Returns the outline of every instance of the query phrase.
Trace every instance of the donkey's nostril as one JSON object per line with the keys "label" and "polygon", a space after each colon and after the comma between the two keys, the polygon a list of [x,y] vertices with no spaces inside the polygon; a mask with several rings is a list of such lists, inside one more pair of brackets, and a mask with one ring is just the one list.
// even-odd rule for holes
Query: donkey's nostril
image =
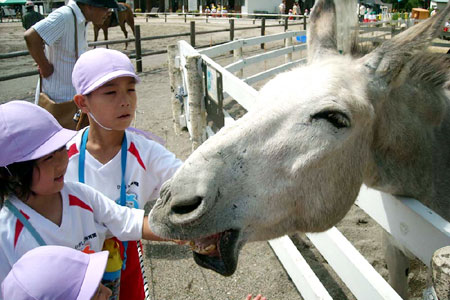
{"label": "donkey's nostril", "polygon": [[197,196],[197,197],[192,198],[184,201],[180,203],[174,204],[172,207],[172,212],[176,214],[186,214],[190,213],[194,211],[199,207],[202,202],[202,197]]}

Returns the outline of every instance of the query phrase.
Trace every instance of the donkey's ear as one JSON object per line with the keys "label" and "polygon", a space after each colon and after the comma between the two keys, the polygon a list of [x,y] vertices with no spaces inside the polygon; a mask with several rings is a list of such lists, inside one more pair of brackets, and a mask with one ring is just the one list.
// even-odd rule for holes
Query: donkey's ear
{"label": "donkey's ear", "polygon": [[384,42],[381,46],[377,48],[373,51],[360,59],[363,64],[376,76],[383,79],[389,84],[393,81],[404,76],[398,76],[402,73],[403,68],[410,59],[414,52],[425,49],[431,42],[439,34],[442,29],[443,24],[446,20],[447,16],[450,12],[450,2],[445,9],[440,13],[422,22],[399,34],[393,38]]}
{"label": "donkey's ear", "polygon": [[311,61],[324,55],[337,53],[336,28],[336,12],[335,5],[333,0],[317,0],[313,8],[310,18],[310,24],[307,35],[308,39],[308,60]]}

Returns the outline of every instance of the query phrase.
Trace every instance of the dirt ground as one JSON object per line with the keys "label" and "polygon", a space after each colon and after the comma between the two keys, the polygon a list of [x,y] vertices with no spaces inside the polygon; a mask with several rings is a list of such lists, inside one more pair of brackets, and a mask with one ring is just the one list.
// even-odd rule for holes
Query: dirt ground
{"label": "dirt ground", "polygon": [[[294,285],[266,242],[253,243],[245,246],[241,253],[237,271],[233,276],[226,278],[196,265],[189,250],[185,247],[164,243],[144,242],[145,262],[147,278],[149,282],[151,299],[167,300],[190,299],[244,299],[248,293],[261,293],[270,299],[302,299]],[[170,103],[170,93],[166,54],[144,57],[143,62],[142,83],[137,87],[139,102],[135,126],[141,129],[148,130],[165,139],[166,147],[183,160],[190,155],[191,147],[188,134],[184,131],[178,135],[174,134]],[[382,229],[369,217],[355,206],[337,226],[383,277],[387,279],[387,272],[381,248],[380,238]],[[298,234],[291,237],[334,299],[355,299],[304,235]],[[38,76],[32,76],[19,79],[0,82],[0,104],[15,99],[32,100]],[[136,18],[136,24],[141,25],[141,37],[185,32],[189,32],[189,24],[180,19],[170,19],[165,24],[163,18],[151,18],[148,23],[142,18]],[[0,53],[27,50],[22,36],[23,30],[20,23],[0,23]],[[412,263],[409,279],[413,298],[420,299],[426,280],[426,267],[417,260]],[[34,69],[33,60],[28,56],[0,60],[1,76]],[[229,32],[201,35],[196,38],[197,45],[206,45],[229,40]],[[228,21],[216,19],[207,23],[203,20],[197,20],[196,27],[197,31],[228,28]],[[163,50],[170,44],[175,43],[179,38],[143,42],[143,50]],[[260,35],[260,29],[236,31],[235,38]],[[110,39],[123,39],[122,33],[118,27],[109,30]],[[235,28],[252,25],[252,20],[238,20]],[[267,28],[267,34],[281,32],[283,27]],[[92,27],[88,33],[88,40],[94,40]],[[230,61],[232,57],[221,57],[218,62]],[[123,51],[123,45],[115,45],[111,47]],[[268,20],[266,24],[278,24],[276,20]],[[269,68],[270,64],[264,64],[257,68]],[[301,30],[302,25],[295,25],[294,30]],[[129,50],[133,50],[135,45],[131,44]]]}

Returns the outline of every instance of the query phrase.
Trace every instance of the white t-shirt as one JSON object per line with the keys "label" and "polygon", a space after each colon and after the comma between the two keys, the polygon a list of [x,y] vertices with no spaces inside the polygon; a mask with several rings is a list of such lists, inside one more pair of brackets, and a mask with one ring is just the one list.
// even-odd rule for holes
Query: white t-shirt
{"label": "white t-shirt", "polygon": [[[66,183],[61,191],[62,201],[62,220],[60,226],[45,218],[23,202],[15,197],[10,197],[9,200],[17,209],[23,213],[33,227],[43,239],[47,245],[57,245],[70,247],[88,253],[101,251],[105,239],[114,236],[124,241],[138,240],[142,238],[142,230],[144,214],[143,210],[126,208],[116,204],[99,192],[88,186],[80,183]],[[33,236],[5,205],[0,211],[0,270],[0,283],[4,280],[13,265],[23,254],[39,245]]]}
{"label": "white t-shirt", "polygon": [[67,5],[59,8],[51,13],[44,19],[33,25],[34,30],[36,31],[46,44],[45,51],[47,59],[53,64],[54,71],[51,76],[42,79],[42,88],[43,92],[47,93],[51,99],[58,103],[71,100],[76,93],[76,91],[72,84],[72,71],[76,62],[74,17],[71,8],[72,8],[75,14],[77,26],[78,56],[87,51],[88,47],[86,38],[87,26],[86,19],[74,0],[70,0]]}
{"label": "white t-shirt", "polygon": [[[127,142],[127,156],[125,177],[127,198],[127,206],[132,206],[132,202],[136,208],[143,208],[148,201],[158,198],[161,186],[166,181],[171,178],[182,163],[175,155],[159,144],[142,136],[126,130]],[[115,157],[105,164],[101,163],[86,151],[85,162],[85,183],[104,193],[108,198],[118,201],[120,197],[121,177],[121,150],[117,153]],[[69,157],[69,163],[65,178],[66,181],[79,181],[78,167],[79,161],[79,152],[82,135],[85,130],[81,130],[67,145]]]}

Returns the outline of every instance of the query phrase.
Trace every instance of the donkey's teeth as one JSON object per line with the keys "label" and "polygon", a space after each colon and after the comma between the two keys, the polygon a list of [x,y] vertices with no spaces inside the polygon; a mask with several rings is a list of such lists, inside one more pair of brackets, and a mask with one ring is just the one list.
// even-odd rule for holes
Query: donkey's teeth
{"label": "donkey's teeth", "polygon": [[211,254],[215,252],[217,248],[215,244],[211,244],[207,246],[206,247],[200,244],[197,244],[193,241],[192,240],[189,244],[192,250],[193,251],[199,254],[206,255],[207,255]]}

